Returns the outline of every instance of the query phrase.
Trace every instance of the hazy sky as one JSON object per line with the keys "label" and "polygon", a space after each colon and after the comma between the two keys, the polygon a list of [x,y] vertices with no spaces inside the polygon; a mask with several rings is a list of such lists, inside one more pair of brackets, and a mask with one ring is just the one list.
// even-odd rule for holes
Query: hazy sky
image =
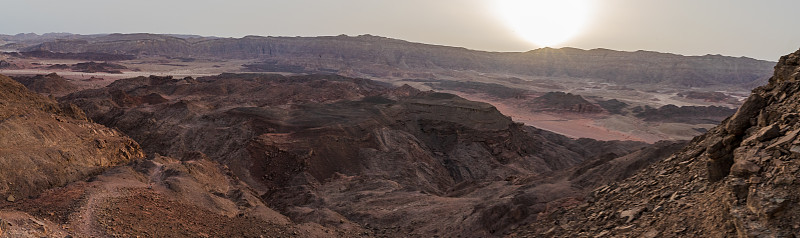
{"label": "hazy sky", "polygon": [[[3,0],[3,22],[0,26],[0,34],[66,32],[85,34],[104,33],[132,33],[136,32],[194,34],[210,36],[239,37],[247,35],[286,36],[352,35],[371,34],[417,42],[464,47],[472,49],[495,51],[525,51],[541,47],[521,38],[518,29],[511,28],[495,7],[500,0],[416,0],[389,1],[383,0],[252,0],[58,0]],[[800,1],[794,0],[576,0],[590,2],[589,16],[573,16],[587,19],[587,23],[575,37],[554,47],[568,46],[586,49],[601,48],[631,51],[640,49],[689,55],[720,54],[734,56],[744,56],[775,61],[781,56],[797,50],[800,46],[800,31],[796,12],[800,7]],[[567,16],[572,13],[558,13]],[[517,9],[529,10],[522,6]]]}

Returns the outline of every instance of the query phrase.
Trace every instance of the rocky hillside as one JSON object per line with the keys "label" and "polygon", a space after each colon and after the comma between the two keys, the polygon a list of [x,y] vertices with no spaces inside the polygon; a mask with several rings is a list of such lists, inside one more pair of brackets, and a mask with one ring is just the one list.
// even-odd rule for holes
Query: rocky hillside
{"label": "rocky hillside", "polygon": [[50,95],[55,97],[59,97],[79,90],[78,86],[59,75],[55,73],[45,75],[25,76],[12,76],[12,79],[22,84],[31,91],[45,95]]}
{"label": "rocky hillside", "polygon": [[0,182],[0,237],[118,237],[152,236],[189,237],[256,237],[260,235],[319,237],[329,233],[338,236],[353,236],[357,233],[330,229],[324,231],[314,227],[302,227],[292,224],[289,219],[267,207],[253,190],[236,178],[226,167],[209,160],[201,154],[188,154],[178,159],[154,155],[147,158],[136,142],[116,130],[91,122],[79,108],[69,104],[61,104],[28,90],[21,84],[0,74]]}
{"label": "rocky hillside", "polygon": [[636,117],[643,119],[645,121],[655,121],[677,123],[700,124],[718,124],[736,112],[736,109],[718,106],[680,106],[680,107],[670,104],[658,108],[654,108],[647,106],[643,107],[637,107],[632,109]]}
{"label": "rocky hillside", "polygon": [[472,70],[485,73],[508,73],[533,76],[591,78],[618,84],[657,84],[682,87],[721,86],[739,85],[746,86],[764,83],[770,74],[773,63],[759,60],[711,55],[701,56],[687,56],[643,51],[623,52],[603,49],[585,50],[570,48],[555,49],[547,48],[520,53],[506,53],[475,51],[462,48],[422,44],[368,35],[353,37],[346,36],[314,37],[265,37],[249,36],[242,38],[182,38],[165,35],[143,34],[113,34],[91,37],[83,37],[43,42],[23,49],[32,52],[89,53],[145,56],[158,55],[166,57],[248,59],[262,59],[266,63],[249,65],[249,69],[270,71],[290,69],[294,72],[318,72],[341,73],[355,71],[374,77],[410,76],[402,72],[410,71],[419,72],[445,70]]}
{"label": "rocky hillside", "polygon": [[548,92],[532,100],[533,105],[530,107],[535,109],[533,110],[562,112],[585,113],[600,113],[604,111],[603,108],[586,100],[582,97],[571,93],[557,92]]}
{"label": "rocky hillside", "polygon": [[[120,80],[103,89],[87,90],[62,98],[80,106],[96,121],[120,129],[141,143],[145,150],[174,158],[204,157],[230,168],[231,175],[250,187],[267,205],[297,224],[315,224],[314,232],[326,230],[364,234],[374,236],[499,236],[520,224],[536,220],[538,213],[569,203],[596,184],[573,185],[576,180],[560,172],[580,165],[592,168],[649,146],[638,142],[603,142],[586,139],[576,140],[515,123],[488,104],[470,101],[450,94],[419,91],[407,86],[395,88],[375,81],[330,75],[312,75],[292,76],[245,74],[224,74],[219,76],[198,78],[144,77]],[[658,152],[639,157],[644,165],[662,158]],[[589,169],[567,174],[578,176]],[[655,147],[671,149],[666,143]]]}
{"label": "rocky hillside", "polygon": [[625,180],[598,188],[579,205],[550,212],[544,219],[518,230],[515,236],[580,237],[791,237],[800,236],[800,211],[798,189],[800,145],[798,116],[800,96],[800,51],[782,57],[767,85],[755,89],[752,94],[735,114],[707,133],[694,139],[690,145],[662,162],[657,163]]}
{"label": "rocky hillside", "polygon": [[29,91],[21,84],[5,76],[0,75],[0,149],[0,182],[0,195],[4,200],[13,201],[18,199],[36,196],[44,190],[54,187],[63,186],[71,182],[80,180],[101,172],[110,167],[143,158],[144,154],[137,143],[116,130],[90,122],[81,110],[73,105],[61,104]]}

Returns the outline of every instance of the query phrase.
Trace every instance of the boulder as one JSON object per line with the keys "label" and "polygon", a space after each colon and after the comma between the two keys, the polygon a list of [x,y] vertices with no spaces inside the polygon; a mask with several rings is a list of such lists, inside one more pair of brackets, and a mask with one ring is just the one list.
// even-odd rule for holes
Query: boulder
{"label": "boulder", "polygon": [[779,136],[781,136],[780,129],[778,125],[777,124],[773,124],[771,125],[763,128],[757,132],[756,137],[755,139],[762,142],[770,140]]}
{"label": "boulder", "polygon": [[733,165],[731,168],[731,173],[734,175],[741,177],[745,177],[751,174],[756,173],[760,171],[761,167],[753,162],[749,160],[737,160]]}

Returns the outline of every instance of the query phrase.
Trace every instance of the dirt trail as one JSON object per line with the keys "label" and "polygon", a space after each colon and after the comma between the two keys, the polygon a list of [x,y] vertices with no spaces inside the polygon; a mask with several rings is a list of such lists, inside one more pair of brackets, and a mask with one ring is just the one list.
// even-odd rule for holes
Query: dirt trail
{"label": "dirt trail", "polygon": [[98,223],[97,214],[101,212],[100,208],[109,201],[109,199],[121,197],[125,195],[122,189],[135,188],[144,188],[148,186],[144,183],[134,182],[133,183],[129,180],[109,179],[98,185],[88,189],[94,190],[86,193],[85,203],[74,213],[73,213],[70,226],[75,228],[78,234],[83,234],[94,237],[102,237],[107,235],[100,232],[104,230]]}

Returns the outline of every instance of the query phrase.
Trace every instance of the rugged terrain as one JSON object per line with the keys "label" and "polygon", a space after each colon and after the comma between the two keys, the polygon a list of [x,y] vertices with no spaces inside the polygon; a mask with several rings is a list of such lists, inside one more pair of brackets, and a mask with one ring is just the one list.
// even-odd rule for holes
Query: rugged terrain
{"label": "rugged terrain", "polygon": [[[325,229],[358,232],[379,236],[459,236],[497,236],[524,222],[535,220],[538,213],[579,196],[596,184],[573,185],[573,179],[559,172],[579,165],[593,167],[649,146],[636,142],[605,142],[583,139],[577,141],[552,133],[515,123],[488,104],[469,101],[450,94],[420,91],[407,86],[395,87],[369,80],[329,75],[290,76],[247,74],[225,74],[220,76],[198,78],[144,77],[119,80],[103,89],[88,90],[67,96],[62,100],[80,105],[97,122],[120,129],[141,143],[146,151],[176,158],[199,155],[227,166],[235,176],[252,188],[270,206],[299,224],[317,224]],[[662,153],[634,158],[642,165],[663,158]],[[656,148],[678,149],[667,143],[652,146]],[[613,169],[631,169],[623,166]]]}
{"label": "rugged terrain", "polygon": [[[712,127],[708,122],[730,116],[722,113],[693,120],[646,120],[629,113],[595,110],[599,104],[613,100],[627,104],[629,108],[646,107],[658,108],[668,105],[702,107],[712,106],[737,108],[752,88],[765,83],[771,72],[772,62],[714,55],[689,56],[643,51],[625,52],[602,49],[583,50],[571,48],[534,50],[527,52],[485,52],[453,47],[422,44],[376,36],[282,37],[264,37],[224,38],[174,35],[140,34],[81,35],[49,34],[37,37],[33,35],[0,36],[10,43],[6,49],[19,52],[4,53],[0,58],[15,67],[0,70],[7,74],[22,75],[48,74],[52,72],[76,80],[81,89],[102,87],[117,79],[148,75],[207,76],[230,72],[271,72],[284,74],[331,73],[353,77],[369,78],[399,86],[407,84],[418,89],[443,91],[473,100],[491,103],[516,121],[576,138],[585,137],[607,140],[637,140],[651,143],[660,140],[689,139]],[[532,100],[550,92],[563,92],[583,97],[591,113],[562,115],[564,110],[539,110],[541,106],[554,109],[560,105],[536,105]],[[122,66],[115,69],[91,70],[76,70],[74,66],[87,60],[105,61]],[[91,77],[106,79],[108,81],[93,81]]]}
{"label": "rugged terrain", "polygon": [[[13,42],[1,48],[22,51],[0,54],[7,67],[0,69],[45,98],[4,77],[0,78],[0,126],[5,127],[0,155],[4,167],[21,169],[1,171],[0,236],[90,237],[123,236],[229,237],[234,236],[373,237],[621,236],[797,236],[793,190],[796,176],[796,104],[798,52],[782,59],[768,85],[756,89],[749,98],[741,91],[766,81],[771,62],[711,55],[691,57],[651,52],[623,52],[607,50],[542,49],[521,53],[496,53],[414,43],[374,36],[221,38],[142,34],[106,35],[0,36],[0,40]],[[618,139],[654,142],[666,138],[688,138],[711,129],[687,145],[681,141],[664,141],[652,144]],[[217,74],[228,71],[273,71],[281,74]],[[742,107],[719,127],[714,126],[742,103]],[[607,140],[574,139],[586,135]],[[106,63],[84,63],[88,60],[111,61]],[[135,76],[152,74],[177,76]]]}
{"label": "rugged terrain", "polygon": [[798,93],[800,89],[800,51],[781,58],[769,83],[756,89],[735,114],[707,133],[694,139],[690,145],[667,159],[651,166],[622,181],[598,188],[580,204],[552,211],[539,221],[519,230],[515,236],[571,237],[575,236],[592,237],[795,237],[800,235],[798,199],[797,191],[800,166],[797,159],[800,154],[798,111]]}
{"label": "rugged terrain", "polygon": [[[154,236],[185,237],[290,236],[325,236],[322,229],[292,223],[289,219],[269,208],[250,187],[240,181],[224,166],[209,160],[201,154],[188,154],[178,159],[154,155],[145,158],[145,153],[136,142],[119,131],[91,122],[82,110],[71,104],[61,104],[32,92],[19,83],[0,75],[0,149],[0,197],[0,237],[118,237]],[[325,230],[339,236],[354,236],[354,231]]]}

